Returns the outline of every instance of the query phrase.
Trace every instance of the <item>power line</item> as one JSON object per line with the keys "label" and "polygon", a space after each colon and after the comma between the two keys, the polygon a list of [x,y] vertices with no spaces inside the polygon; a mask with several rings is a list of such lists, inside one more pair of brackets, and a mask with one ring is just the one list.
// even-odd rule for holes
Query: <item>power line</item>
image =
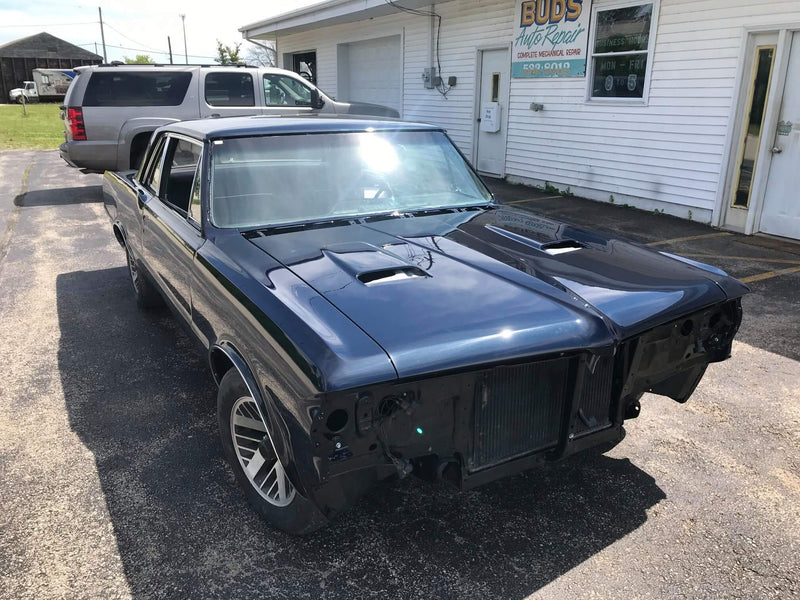
{"label": "power line", "polygon": [[[105,21],[105,25],[129,41],[135,44],[143,47],[148,48],[146,45],[127,36],[123,33],[108,23],[108,21]],[[149,51],[156,52],[161,52],[160,50],[153,48],[149,48]]]}
{"label": "power line", "polygon": [[[162,54],[168,56],[168,51],[159,50],[142,48],[125,47],[106,43],[107,47],[132,51],[141,52],[149,52],[158,54]],[[209,59],[213,60],[219,57],[199,55],[189,55],[190,57],[197,58]],[[89,42],[91,43],[76,44],[79,46],[92,46],[97,42]]]}
{"label": "power line", "polygon": [[2,28],[32,28],[55,27],[71,26],[80,25],[94,25],[98,23],[97,21],[92,21],[88,22],[60,23],[41,24],[21,25],[8,25],[4,24]]}

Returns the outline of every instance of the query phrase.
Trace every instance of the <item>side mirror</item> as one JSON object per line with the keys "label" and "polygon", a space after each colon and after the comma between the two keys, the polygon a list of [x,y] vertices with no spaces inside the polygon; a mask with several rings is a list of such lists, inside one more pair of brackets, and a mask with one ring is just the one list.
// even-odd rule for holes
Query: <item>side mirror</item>
{"label": "side mirror", "polygon": [[311,107],[317,110],[322,109],[325,103],[320,94],[318,89],[312,87],[311,94]]}

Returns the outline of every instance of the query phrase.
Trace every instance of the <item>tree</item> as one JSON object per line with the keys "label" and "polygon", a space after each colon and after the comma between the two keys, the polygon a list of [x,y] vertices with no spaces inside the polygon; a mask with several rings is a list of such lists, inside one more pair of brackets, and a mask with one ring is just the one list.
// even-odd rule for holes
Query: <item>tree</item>
{"label": "tree", "polygon": [[273,44],[269,42],[264,43],[267,47],[251,43],[247,48],[245,54],[246,60],[248,64],[252,64],[261,67],[271,67],[277,65],[276,56],[276,51]]}
{"label": "tree", "polygon": [[241,62],[240,53],[241,43],[235,43],[233,47],[228,45],[224,45],[217,39],[217,48],[218,56],[213,60],[222,65],[237,64]]}
{"label": "tree", "polygon": [[140,55],[136,55],[134,59],[131,59],[127,57],[123,57],[126,64],[155,64],[155,61],[151,59],[152,58],[147,55],[138,54]]}

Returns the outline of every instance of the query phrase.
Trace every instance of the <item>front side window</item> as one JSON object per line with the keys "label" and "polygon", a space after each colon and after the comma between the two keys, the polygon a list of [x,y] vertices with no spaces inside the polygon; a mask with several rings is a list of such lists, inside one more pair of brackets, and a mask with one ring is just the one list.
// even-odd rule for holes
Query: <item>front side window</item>
{"label": "front side window", "polygon": [[485,204],[492,201],[491,195],[444,134],[437,131],[385,131],[356,133],[324,133],[308,135],[281,135],[217,140],[213,145],[212,170],[211,219],[218,228],[246,228],[388,213]]}
{"label": "front side window", "polygon": [[266,106],[311,106],[311,88],[294,78],[289,76],[273,74],[265,74],[263,77],[265,101]]}
{"label": "front side window", "polygon": [[205,99],[208,105],[213,106],[248,107],[255,106],[254,86],[252,77],[249,73],[235,72],[221,72],[217,73],[207,73],[205,80]]}
{"label": "front side window", "polygon": [[188,215],[190,221],[198,225],[201,223],[201,163],[199,160],[195,172],[190,201]]}
{"label": "front side window", "polygon": [[629,6],[597,9],[591,51],[591,75],[589,79],[589,99],[645,99],[648,76],[647,71],[655,35],[655,4],[651,2]]}

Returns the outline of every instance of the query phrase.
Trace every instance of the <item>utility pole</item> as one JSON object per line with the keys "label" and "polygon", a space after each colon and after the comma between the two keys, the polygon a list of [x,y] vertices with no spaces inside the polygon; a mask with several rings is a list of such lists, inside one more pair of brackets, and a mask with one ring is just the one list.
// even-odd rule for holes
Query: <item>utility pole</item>
{"label": "utility pole", "polygon": [[104,31],[102,13],[101,7],[98,7],[100,25],[101,33],[101,37],[103,49],[103,55],[104,63],[107,63],[107,57],[105,41],[104,35]]}
{"label": "utility pole", "polygon": [[184,45],[185,63],[188,64],[188,55],[186,39],[185,20],[185,14],[180,14],[181,20],[182,18],[183,33],[184,41]]}
{"label": "utility pole", "polygon": [[167,36],[169,52],[169,57],[170,63],[172,66],[173,62],[173,58],[171,45],[171,41],[170,36]]}

